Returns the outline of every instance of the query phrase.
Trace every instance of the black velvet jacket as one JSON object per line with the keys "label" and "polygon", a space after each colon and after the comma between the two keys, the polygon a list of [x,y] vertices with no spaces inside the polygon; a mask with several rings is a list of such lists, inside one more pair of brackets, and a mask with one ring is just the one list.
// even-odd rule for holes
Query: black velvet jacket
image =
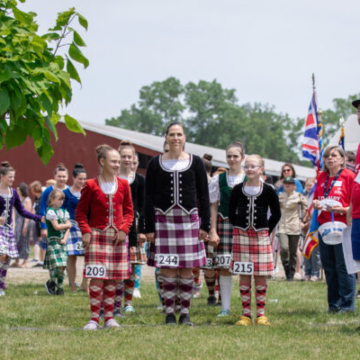
{"label": "black velvet jacket", "polygon": [[129,247],[137,246],[137,230],[140,234],[143,232],[144,214],[144,202],[145,182],[145,178],[141,175],[136,173],[134,180],[130,185],[132,197],[134,213],[134,220],[129,232],[128,237],[129,235]]}
{"label": "black velvet jacket", "polygon": [[[246,194],[243,189],[244,187],[244,183],[240,183],[234,187],[230,195],[229,210],[229,219],[233,226],[241,229],[245,231],[251,227],[256,231],[267,230],[271,233],[280,219],[281,215],[279,200],[275,190],[269,185],[265,183],[261,183],[261,188],[259,193],[253,196]],[[269,219],[267,219],[269,206],[270,207],[271,215]]]}
{"label": "black velvet jacket", "polygon": [[178,171],[168,170],[162,167],[161,160],[161,154],[151,159],[147,167],[145,193],[145,233],[155,232],[155,210],[161,210],[164,214],[177,205],[187,213],[199,207],[199,216],[201,220],[201,224],[200,228],[206,231],[210,230],[210,213],[208,183],[207,177],[204,165],[200,157],[191,154],[189,166],[182,170]]}

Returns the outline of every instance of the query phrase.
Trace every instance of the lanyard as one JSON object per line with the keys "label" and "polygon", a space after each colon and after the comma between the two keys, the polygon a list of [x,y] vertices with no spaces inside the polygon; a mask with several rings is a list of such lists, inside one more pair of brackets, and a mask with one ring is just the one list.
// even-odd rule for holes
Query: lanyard
{"label": "lanyard", "polygon": [[326,180],[325,179],[324,190],[324,198],[327,198],[333,187],[335,183],[339,177],[343,169],[340,169],[333,180],[332,181],[330,185],[328,191],[327,188],[329,177],[330,177],[328,173]]}

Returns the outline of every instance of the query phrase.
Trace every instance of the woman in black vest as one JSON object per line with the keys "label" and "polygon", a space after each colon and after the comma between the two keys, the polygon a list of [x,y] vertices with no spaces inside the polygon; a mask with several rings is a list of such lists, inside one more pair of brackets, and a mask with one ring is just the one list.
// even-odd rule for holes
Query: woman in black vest
{"label": "woman in black vest", "polygon": [[193,325],[190,320],[189,310],[193,287],[192,268],[200,267],[205,264],[206,258],[203,240],[206,239],[210,226],[209,194],[207,178],[203,162],[198,156],[192,155],[183,151],[186,138],[183,127],[180,123],[172,123],[167,127],[165,139],[169,146],[169,151],[165,154],[154,157],[149,163],[146,176],[145,227],[146,236],[152,245],[150,251],[154,250],[155,258],[154,266],[161,268],[163,278],[163,294],[165,301],[166,323],[170,325],[176,324],[175,311],[175,300],[177,289],[179,289],[181,306],[179,324]]}

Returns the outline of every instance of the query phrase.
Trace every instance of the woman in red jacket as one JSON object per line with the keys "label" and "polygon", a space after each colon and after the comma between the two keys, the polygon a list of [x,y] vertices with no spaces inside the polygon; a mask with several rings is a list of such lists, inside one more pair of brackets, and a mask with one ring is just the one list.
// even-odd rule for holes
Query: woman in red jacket
{"label": "woman in red jacket", "polygon": [[76,220],[82,233],[82,239],[85,252],[85,277],[91,278],[89,290],[90,297],[91,319],[83,330],[97,330],[99,326],[99,315],[101,303],[104,303],[105,328],[120,327],[113,317],[116,281],[121,281],[128,278],[129,271],[128,266],[128,253],[126,243],[126,237],[132,224],[134,215],[131,197],[131,191],[127,181],[116,177],[120,167],[120,156],[116,150],[107,145],[101,145],[96,148],[97,158],[101,171],[98,177],[87,181],[81,192],[81,197],[76,209]]}
{"label": "woman in red jacket", "polygon": [[[355,176],[353,172],[345,168],[345,152],[340,146],[334,145],[329,145],[325,150],[323,155],[324,161],[324,171],[319,174],[313,200],[313,208],[319,211],[317,218],[319,225],[331,222],[333,214],[334,221],[343,223],[347,226],[347,213],[349,209],[351,200],[351,192]],[[319,246],[322,265],[325,271],[327,286],[329,312],[338,312],[342,313],[354,311],[355,307],[354,301],[355,297],[355,275],[347,273],[342,244],[343,243],[333,244],[326,243],[319,233]]]}

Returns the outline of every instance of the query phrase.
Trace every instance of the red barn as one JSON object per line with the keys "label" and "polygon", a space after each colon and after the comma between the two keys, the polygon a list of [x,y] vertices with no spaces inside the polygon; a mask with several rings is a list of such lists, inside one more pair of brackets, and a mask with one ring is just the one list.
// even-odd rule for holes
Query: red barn
{"label": "red barn", "polygon": [[[31,137],[21,146],[7,151],[5,147],[1,150],[1,161],[7,160],[16,170],[16,180],[14,185],[16,186],[21,182],[30,183],[38,179],[44,185],[46,180],[53,178],[54,170],[59,162],[63,162],[68,169],[70,177],[72,169],[76,163],[82,163],[87,171],[88,177],[94,177],[99,173],[99,169],[96,159],[95,149],[97,145],[103,144],[107,144],[117,149],[121,140],[130,140],[134,145],[139,155],[140,166],[137,172],[145,174],[147,164],[150,158],[163,152],[164,137],[156,136],[111,126],[80,122],[86,132],[86,136],[71,132],[67,129],[64,123],[60,122],[57,126],[59,138],[58,142],[52,141],[54,151],[54,155],[47,166],[43,165],[36,152]],[[227,167],[225,150],[190,143],[186,143],[186,151],[201,157],[206,153],[211,154],[213,158],[212,162],[215,167]],[[274,160],[265,159],[266,174],[274,176],[279,176],[282,163]],[[294,165],[298,178],[303,181],[308,177],[312,177],[315,173],[313,169]],[[69,184],[73,183],[69,178]]]}

